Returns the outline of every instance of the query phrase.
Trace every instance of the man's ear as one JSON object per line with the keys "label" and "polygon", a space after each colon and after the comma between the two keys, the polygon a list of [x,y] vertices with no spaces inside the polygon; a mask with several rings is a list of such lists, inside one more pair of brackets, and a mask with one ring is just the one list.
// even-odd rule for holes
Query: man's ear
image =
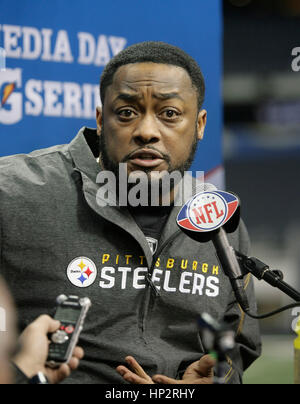
{"label": "man's ear", "polygon": [[203,140],[205,130],[207,122],[207,111],[203,109],[203,110],[200,111],[198,115],[197,126],[198,140]]}
{"label": "man's ear", "polygon": [[102,109],[99,105],[96,109],[96,114],[97,130],[97,135],[100,136],[101,134],[102,127],[103,123],[103,118]]}

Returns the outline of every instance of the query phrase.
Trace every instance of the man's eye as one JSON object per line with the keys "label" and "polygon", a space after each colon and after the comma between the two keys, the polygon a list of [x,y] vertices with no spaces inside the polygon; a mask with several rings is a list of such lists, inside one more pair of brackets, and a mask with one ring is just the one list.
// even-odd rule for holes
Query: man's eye
{"label": "man's eye", "polygon": [[132,110],[128,109],[123,109],[125,110],[121,110],[117,112],[118,116],[122,118],[131,118],[133,116],[134,112]]}
{"label": "man's eye", "polygon": [[166,110],[163,112],[163,116],[168,119],[174,119],[178,118],[179,114],[180,115],[177,111],[173,110]]}

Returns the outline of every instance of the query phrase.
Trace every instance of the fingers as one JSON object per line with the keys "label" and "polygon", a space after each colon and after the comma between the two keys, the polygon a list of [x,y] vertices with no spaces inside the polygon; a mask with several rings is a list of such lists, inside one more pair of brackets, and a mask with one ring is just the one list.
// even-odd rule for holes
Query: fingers
{"label": "fingers", "polygon": [[60,367],[57,371],[57,375],[56,375],[58,383],[69,377],[71,373],[71,369],[68,364],[64,364],[60,366]]}
{"label": "fingers", "polygon": [[80,363],[79,359],[75,357],[72,357],[68,363],[69,364],[67,364],[69,368],[73,371],[77,369],[79,367],[79,363]]}
{"label": "fingers", "polygon": [[198,365],[198,372],[204,377],[208,377],[212,376],[213,372],[213,367],[215,366],[216,362],[210,355],[205,355],[199,360]]}
{"label": "fingers", "polygon": [[77,346],[74,350],[73,353],[72,357],[68,363],[67,364],[68,367],[73,371],[77,369],[79,367],[80,361],[84,356],[84,350],[80,347]]}
{"label": "fingers", "polygon": [[57,331],[60,326],[60,322],[51,318],[51,317],[47,315],[43,315],[39,317],[30,325],[31,329],[36,328],[40,332],[45,334],[52,333],[56,331]]}
{"label": "fingers", "polygon": [[142,378],[146,378],[145,379],[149,378],[149,377],[145,372],[143,369],[133,357],[129,356],[125,358],[125,360],[135,373]]}
{"label": "fingers", "polygon": [[[59,383],[70,376],[71,372],[75,370],[79,367],[80,361],[84,356],[84,350],[80,347],[76,347],[74,350],[73,355],[69,362],[61,365],[57,370],[52,373],[50,373],[50,379],[51,379],[53,383]],[[51,372],[49,369],[47,370]]]}
{"label": "fingers", "polygon": [[204,355],[201,359],[196,362],[192,363],[187,369],[183,376],[183,380],[202,378],[212,378],[214,373],[214,367],[216,363],[216,361],[209,355]]}
{"label": "fingers", "polygon": [[83,359],[84,355],[84,352],[82,348],[78,347],[77,346],[74,350],[72,357],[68,363],[68,367],[69,366],[71,370],[76,370],[78,367],[80,363],[80,360]]}
{"label": "fingers", "polygon": [[120,366],[116,369],[118,373],[122,376],[124,380],[133,384],[154,384],[150,376],[147,375],[143,369],[133,357],[129,356],[125,358],[125,360],[132,370],[129,369],[125,366]]}
{"label": "fingers", "polygon": [[187,369],[184,375],[182,380],[177,380],[167,377],[163,375],[156,375],[152,378],[155,383],[160,384],[212,384],[213,380],[213,369],[216,363],[216,361],[209,355],[204,355],[200,360],[191,364]]}
{"label": "fingers", "polygon": [[123,378],[126,381],[133,384],[148,384],[145,379],[142,378],[127,368],[123,366],[119,366],[116,370]]}
{"label": "fingers", "polygon": [[156,375],[151,379],[157,384],[182,384],[186,383],[184,381],[180,380],[173,379],[162,375]]}
{"label": "fingers", "polygon": [[195,377],[187,378],[183,380],[178,380],[174,379],[161,375],[156,375],[151,379],[157,384],[184,384],[205,385],[212,384],[213,380],[211,378],[207,377]]}
{"label": "fingers", "polygon": [[84,355],[84,350],[80,347],[77,346],[74,350],[73,355],[73,357],[75,357],[79,359],[79,360],[83,359]]}
{"label": "fingers", "polygon": [[209,366],[211,367],[215,366],[216,362],[216,361],[212,356],[207,354],[208,355],[204,355],[200,360],[200,362],[204,362],[202,363],[207,365],[205,366]]}

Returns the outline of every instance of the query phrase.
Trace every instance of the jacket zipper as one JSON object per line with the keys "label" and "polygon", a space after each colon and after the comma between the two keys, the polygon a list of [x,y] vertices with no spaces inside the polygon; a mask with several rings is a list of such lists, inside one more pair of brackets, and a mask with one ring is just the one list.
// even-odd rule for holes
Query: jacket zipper
{"label": "jacket zipper", "polygon": [[[148,285],[153,292],[155,296],[156,297],[160,297],[160,293],[158,289],[152,280],[152,276],[156,262],[159,257],[163,251],[166,247],[168,245],[176,239],[183,232],[180,230],[176,231],[171,237],[168,238],[158,250],[154,256],[153,259],[151,267],[146,276],[146,280],[148,284]],[[145,323],[151,299],[151,294],[148,293],[146,297],[145,302],[144,308],[142,314],[142,330],[144,333],[145,327]]]}
{"label": "jacket zipper", "polygon": [[160,297],[160,295],[159,291],[155,285],[152,280],[151,274],[149,271],[146,276],[146,279],[149,285],[154,293],[156,297]]}

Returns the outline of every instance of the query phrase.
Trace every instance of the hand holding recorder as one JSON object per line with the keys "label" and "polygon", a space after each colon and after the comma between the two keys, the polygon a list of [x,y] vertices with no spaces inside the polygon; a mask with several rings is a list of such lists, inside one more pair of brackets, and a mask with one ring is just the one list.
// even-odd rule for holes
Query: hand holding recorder
{"label": "hand holding recorder", "polygon": [[55,384],[60,382],[69,376],[72,370],[76,370],[79,365],[79,360],[83,358],[84,353],[81,348],[76,346],[81,332],[83,328],[84,321],[91,304],[88,298],[79,298],[76,296],[70,296],[60,295],[57,299],[57,305],[55,319],[45,315],[40,317],[26,328],[20,338],[20,343],[22,346],[22,351],[17,355],[13,361],[22,372],[30,379],[41,372],[46,376],[49,382]]}
{"label": "hand holding recorder", "polygon": [[71,372],[79,367],[79,361],[83,358],[84,354],[83,350],[79,347],[76,347],[68,364],[64,363],[58,368],[54,369],[49,368],[46,364],[49,348],[49,341],[47,335],[58,330],[60,326],[60,322],[53,319],[47,315],[43,315],[27,327],[21,335],[19,341],[21,345],[22,349],[13,360],[14,364],[30,379],[39,373],[43,373],[51,384],[55,384],[59,383],[69,376]]}

